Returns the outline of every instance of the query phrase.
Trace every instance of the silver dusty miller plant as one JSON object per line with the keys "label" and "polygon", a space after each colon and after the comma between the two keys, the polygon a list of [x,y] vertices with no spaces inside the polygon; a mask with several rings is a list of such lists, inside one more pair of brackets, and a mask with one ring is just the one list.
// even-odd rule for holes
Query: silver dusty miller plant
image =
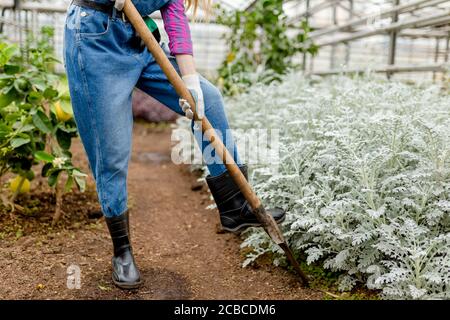
{"label": "silver dusty miller plant", "polygon": [[[340,76],[321,80],[305,79],[302,74],[295,73],[286,77],[281,84],[253,87],[245,94],[227,101],[230,124],[235,129],[260,127],[280,129],[280,149],[281,163],[277,174],[269,173],[264,166],[251,167],[251,180],[258,194],[269,208],[272,204],[288,209],[288,217],[283,226],[287,238],[294,249],[307,255],[307,263],[321,263],[325,269],[342,272],[339,284],[340,290],[350,290],[357,282],[364,282],[369,288],[380,289],[385,299],[450,299],[450,96],[441,92],[435,86],[412,86],[397,82],[388,82],[372,75],[350,78]],[[261,229],[250,229],[242,246],[255,248],[243,264],[248,264],[266,252],[280,253]]]}

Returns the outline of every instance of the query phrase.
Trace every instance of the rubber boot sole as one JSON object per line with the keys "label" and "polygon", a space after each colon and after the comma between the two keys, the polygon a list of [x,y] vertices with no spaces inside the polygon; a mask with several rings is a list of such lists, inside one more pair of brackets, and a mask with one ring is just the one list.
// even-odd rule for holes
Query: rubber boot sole
{"label": "rubber boot sole", "polygon": [[[261,223],[257,222],[255,223],[245,223],[233,228],[222,227],[223,230],[229,232],[236,234],[238,234],[244,230],[250,227],[262,227]],[[285,220],[286,216],[285,214],[281,219],[277,220],[276,221],[277,224],[281,224]]]}
{"label": "rubber boot sole", "polygon": [[137,282],[131,283],[125,283],[117,281],[114,277],[115,276],[112,276],[112,280],[113,282],[118,288],[126,290],[136,289],[140,287],[142,285],[142,281],[141,280]]}

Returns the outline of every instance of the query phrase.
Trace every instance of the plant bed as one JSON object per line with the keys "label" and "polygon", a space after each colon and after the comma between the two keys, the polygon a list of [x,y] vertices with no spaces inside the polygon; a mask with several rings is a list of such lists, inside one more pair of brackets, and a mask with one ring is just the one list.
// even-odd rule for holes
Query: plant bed
{"label": "plant bed", "polygon": [[[16,197],[14,212],[11,207],[0,204],[0,239],[6,239],[13,240],[26,235],[45,235],[53,232],[76,229],[96,222],[96,220],[102,217],[100,207],[95,189],[95,184],[90,176],[88,179],[85,192],[82,192],[75,188],[71,191],[62,195],[61,210],[61,216],[57,223],[52,226],[56,203],[56,196],[54,191],[48,184],[45,178],[37,175],[31,183],[31,187],[28,193],[20,194]],[[76,140],[72,149],[76,155],[74,159],[82,168],[87,170],[87,161],[83,156],[82,147],[80,141]],[[10,174],[4,177],[4,183],[2,190],[2,196],[9,197],[12,192],[9,188],[9,182],[13,176]],[[38,166],[35,170],[40,171],[42,166]]]}
{"label": "plant bed", "polygon": [[[292,73],[278,83],[252,86],[247,93],[227,100],[229,118],[231,127],[247,134],[247,140],[256,141],[248,129],[279,129],[279,171],[272,171],[271,159],[262,159],[261,163],[250,165],[250,181],[267,207],[280,206],[287,210],[287,218],[283,226],[285,236],[298,256],[304,255],[307,263],[338,273],[337,286],[342,291],[349,291],[362,284],[373,290],[380,290],[382,298],[395,299],[433,299],[450,297],[450,199],[450,95],[436,85],[411,85],[371,75],[356,77],[307,78],[300,73]],[[244,265],[250,264],[261,256],[270,253],[275,264],[283,265],[284,257],[280,249],[259,229],[248,229],[242,247],[251,247]],[[237,135],[238,143],[245,140]]]}
{"label": "plant bed", "polygon": [[26,235],[35,234],[47,234],[58,230],[65,229],[69,230],[76,229],[93,222],[102,217],[100,214],[100,209],[95,191],[87,191],[83,193],[77,192],[70,193],[63,196],[62,210],[63,214],[57,224],[52,227],[52,221],[56,199],[54,193],[49,191],[45,192],[34,193],[31,195],[22,195],[17,198],[16,203],[21,207],[12,212],[4,206],[0,206],[0,238],[4,239],[19,238]]}

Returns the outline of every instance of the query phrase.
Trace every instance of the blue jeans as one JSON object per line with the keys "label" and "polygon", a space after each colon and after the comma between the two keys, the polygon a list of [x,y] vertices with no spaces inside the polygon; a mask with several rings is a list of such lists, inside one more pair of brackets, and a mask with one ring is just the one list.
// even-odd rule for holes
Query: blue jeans
{"label": "blue jeans", "polygon": [[[131,101],[132,92],[135,87],[139,88],[179,114],[184,115],[179,105],[179,97],[159,66],[146,48],[142,47],[133,27],[114,12],[112,16],[92,9],[71,5],[67,13],[64,38],[64,62],[67,73],[75,120],[95,179],[98,196],[104,215],[108,217],[120,215],[127,210],[127,176],[129,160],[131,151],[133,119]],[[240,164],[234,142],[226,133],[229,128],[220,91],[206,79],[201,76],[201,85],[204,95],[205,113],[215,130],[223,137],[225,145],[231,150],[236,162]],[[220,175],[227,170],[219,158],[207,166],[212,176]],[[203,150],[210,144],[196,132],[197,141]],[[165,52],[175,68],[179,72],[175,57],[171,56],[164,45]]]}

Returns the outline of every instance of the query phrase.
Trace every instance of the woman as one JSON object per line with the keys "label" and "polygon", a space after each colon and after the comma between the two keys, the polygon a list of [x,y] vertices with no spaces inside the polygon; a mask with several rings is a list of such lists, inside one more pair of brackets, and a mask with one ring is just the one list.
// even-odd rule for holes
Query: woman
{"label": "woman", "polygon": [[[134,29],[122,12],[124,0],[74,0],[67,11],[64,46],[64,59],[67,72],[75,119],[95,179],[99,201],[113,242],[114,254],[112,260],[114,283],[120,288],[129,289],[138,287],[141,282],[140,275],[133,256],[129,238],[129,223],[127,203],[127,173],[131,147],[133,117],[131,105],[132,90],[137,87],[176,112],[191,117],[192,113],[185,101],[181,101],[159,66],[146,48],[142,44]],[[184,0],[132,0],[142,17],[146,17],[156,10],[160,10],[169,40],[169,48],[163,47],[168,57],[196,99],[196,107],[200,116],[204,113],[214,128],[224,139],[224,143],[233,154],[243,173],[247,176],[247,167],[240,162],[233,140],[225,133],[229,128],[221,94],[217,88],[196,72],[189,26],[185,11]],[[246,227],[259,225],[244,197],[232,180],[221,160],[213,152],[210,158],[206,159],[209,175],[206,180],[218,207],[224,230],[236,232]],[[286,214],[281,209],[271,210],[276,221],[281,222]],[[210,144],[203,140],[201,133],[194,132],[198,142],[203,150]],[[197,8],[199,0],[187,0],[187,4]]]}

